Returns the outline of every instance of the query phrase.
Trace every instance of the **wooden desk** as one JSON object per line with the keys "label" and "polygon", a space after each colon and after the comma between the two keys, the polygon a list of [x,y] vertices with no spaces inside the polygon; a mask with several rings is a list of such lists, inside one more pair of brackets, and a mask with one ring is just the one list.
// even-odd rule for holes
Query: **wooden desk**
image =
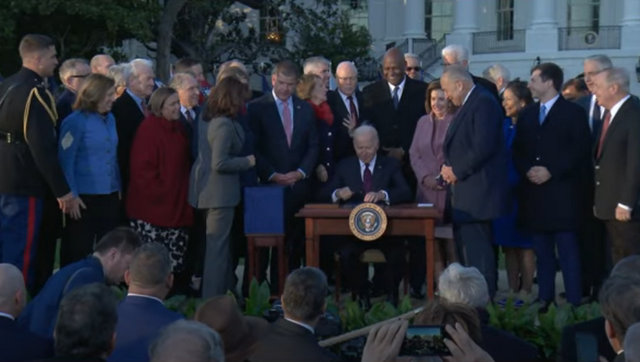
{"label": "wooden desk", "polygon": [[[384,240],[384,236],[425,236],[427,297],[431,299],[434,295],[434,240],[435,220],[441,216],[434,207],[418,207],[414,204],[402,204],[404,205],[387,206],[383,207],[388,219],[387,229],[380,240]],[[324,205],[310,204],[300,210],[295,216],[305,218],[306,248],[306,260],[308,266],[319,267],[320,243],[320,235],[352,235],[349,225],[349,216],[353,206]]]}

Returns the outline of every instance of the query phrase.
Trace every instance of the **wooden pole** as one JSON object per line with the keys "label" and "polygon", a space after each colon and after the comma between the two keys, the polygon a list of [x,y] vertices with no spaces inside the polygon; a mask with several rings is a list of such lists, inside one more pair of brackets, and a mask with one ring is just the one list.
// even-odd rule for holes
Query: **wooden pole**
{"label": "wooden pole", "polygon": [[410,319],[422,311],[425,307],[419,307],[399,316],[388,319],[368,326],[333,337],[320,341],[319,344],[322,347],[326,347],[337,344],[342,343],[351,339],[366,335],[370,332],[370,330],[377,326],[388,323],[394,321],[405,319]]}

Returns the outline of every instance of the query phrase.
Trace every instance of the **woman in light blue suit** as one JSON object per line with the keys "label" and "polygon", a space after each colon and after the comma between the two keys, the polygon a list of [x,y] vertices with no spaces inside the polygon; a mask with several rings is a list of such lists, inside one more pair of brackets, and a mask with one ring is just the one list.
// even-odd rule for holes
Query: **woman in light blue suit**
{"label": "woman in light blue suit", "polygon": [[206,248],[202,289],[202,297],[206,298],[223,294],[229,289],[233,288],[230,247],[230,233],[234,215],[234,209],[241,199],[239,173],[247,170],[255,165],[255,155],[241,156],[245,136],[242,126],[237,121],[238,114],[243,108],[250,95],[248,86],[233,77],[222,79],[209,96],[203,116],[199,123],[198,155],[191,172],[189,196],[189,201],[192,206],[199,209],[206,209]]}

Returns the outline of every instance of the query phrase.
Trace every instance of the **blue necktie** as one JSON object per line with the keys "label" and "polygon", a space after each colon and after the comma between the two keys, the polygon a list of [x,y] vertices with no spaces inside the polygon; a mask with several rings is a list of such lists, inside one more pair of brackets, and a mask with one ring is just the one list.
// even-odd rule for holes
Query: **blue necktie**
{"label": "blue necktie", "polygon": [[393,95],[392,97],[393,101],[394,109],[397,109],[399,101],[398,92],[399,88],[400,87],[396,86],[393,91]]}
{"label": "blue necktie", "polygon": [[542,125],[544,121],[546,114],[546,108],[544,104],[540,105],[539,122],[540,125]]}

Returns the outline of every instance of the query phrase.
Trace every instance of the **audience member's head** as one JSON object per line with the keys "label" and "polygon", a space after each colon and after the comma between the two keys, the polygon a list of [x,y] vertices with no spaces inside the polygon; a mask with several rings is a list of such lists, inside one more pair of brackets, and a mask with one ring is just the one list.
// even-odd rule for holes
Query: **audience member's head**
{"label": "audience member's head", "polygon": [[226,117],[235,119],[239,113],[244,107],[251,94],[247,84],[235,77],[227,77],[220,81],[209,95],[207,99],[206,108],[202,118],[207,121],[217,117]]}
{"label": "audience member's head", "polygon": [[438,119],[449,113],[453,113],[456,108],[446,97],[446,96],[439,80],[430,81],[427,87],[425,101],[425,109],[427,113],[434,112]]}
{"label": "audience member's head", "polygon": [[238,69],[242,71],[248,75],[248,71],[245,65],[240,61],[236,59],[232,59],[224,62],[218,67],[218,71],[216,76],[216,80],[218,80],[219,75],[229,69],[234,68]]}
{"label": "audience member's head", "polygon": [[106,54],[100,54],[93,56],[90,62],[91,73],[96,73],[104,75],[108,75],[109,70],[115,63],[114,59],[110,55]]}
{"label": "audience member's head", "polygon": [[528,87],[531,91],[534,98],[538,98],[541,102],[545,102],[551,99],[560,92],[563,82],[563,71],[559,66],[553,63],[542,63],[532,68],[530,80],[528,84]]}
{"label": "audience member's head", "polygon": [[630,326],[627,330],[624,340],[624,346],[625,362],[640,362],[640,321]]}
{"label": "audience member's head", "polygon": [[138,234],[130,228],[126,227],[119,227],[104,235],[94,247],[94,255],[100,260],[104,270],[105,278],[108,283],[116,284],[121,283],[124,279],[124,273],[129,267],[130,262],[134,252],[141,244]]}
{"label": "audience member's head", "polygon": [[180,320],[173,323],[160,332],[159,336],[151,345],[149,351],[151,362],[224,362],[224,347],[221,339],[218,333],[200,322],[184,320]]}
{"label": "audience member's head", "polygon": [[19,53],[22,60],[22,66],[35,72],[42,77],[48,77],[53,76],[54,71],[58,64],[57,54],[54,41],[49,36],[38,34],[26,34],[21,40],[19,47]]}
{"label": "audience member's head", "polygon": [[193,75],[199,83],[204,82],[205,80],[203,68],[201,62],[195,59],[191,58],[181,58],[174,63],[173,68],[173,74],[179,73],[183,73],[187,72]]}
{"label": "audience member's head", "polygon": [[600,292],[599,299],[602,314],[605,320],[605,332],[613,349],[617,352],[621,350],[627,329],[633,324],[640,321],[640,277],[637,276],[637,269],[636,275],[632,277],[620,274],[609,277],[603,285]]}
{"label": "audience member's head", "polygon": [[454,105],[458,107],[462,106],[464,100],[467,95],[474,85],[472,77],[464,67],[460,65],[451,65],[446,67],[440,80],[441,85],[447,97]]}
{"label": "audience member's head", "polygon": [[299,71],[297,65],[287,59],[276,64],[272,71],[271,81],[272,83],[273,91],[278,99],[282,101],[287,101],[292,94],[293,94],[299,78]]}
{"label": "audience member's head", "polygon": [[463,69],[468,70],[469,62],[469,51],[464,47],[460,45],[456,44],[451,44],[442,49],[441,53],[442,59],[442,63],[445,68],[452,65],[457,65],[462,67]]}
{"label": "audience member's head", "polygon": [[129,293],[148,295],[156,297],[160,299],[164,299],[170,290],[173,284],[172,263],[168,252],[165,246],[158,243],[146,243],[137,249],[134,253],[127,271],[125,271],[124,278],[128,286]]}
{"label": "audience member's head", "polygon": [[263,318],[248,316],[243,316],[236,303],[234,298],[226,295],[214,297],[204,302],[197,310],[194,317],[195,320],[205,324],[220,334],[225,348],[225,358],[227,362],[241,362],[245,361],[253,351],[256,344],[266,333],[268,329],[268,322]]}
{"label": "audience member's head", "polygon": [[422,72],[421,62],[417,55],[413,53],[404,53],[404,57],[406,64],[406,68],[405,72],[408,77],[417,80],[422,80],[422,75],[421,70]]}
{"label": "audience member's head", "polygon": [[634,277],[638,277],[638,272],[640,269],[640,255],[635,254],[626,257],[620,260],[615,264],[610,273],[610,277],[617,276],[628,277],[632,278]]}
{"label": "audience member's head", "polygon": [[303,74],[314,74],[320,77],[323,86],[325,90],[328,90],[331,73],[331,62],[327,59],[321,56],[315,56],[306,59],[303,63]]}
{"label": "audience member's head", "polygon": [[344,61],[340,62],[336,68],[335,76],[337,85],[337,89],[346,96],[352,96],[357,88],[358,82],[358,74],[357,69],[354,63],[350,61]]}
{"label": "audience member's head", "polygon": [[403,53],[401,52],[399,48],[394,47],[387,50],[383,58],[382,71],[383,77],[386,81],[394,86],[398,86],[403,82],[405,78],[406,64]]}
{"label": "audience member's head", "polygon": [[573,78],[564,83],[562,90],[562,95],[566,100],[574,101],[589,94],[589,91],[583,78]]}
{"label": "audience member's head", "polygon": [[511,79],[510,71],[506,67],[501,64],[496,63],[486,68],[483,72],[483,77],[495,84],[499,92],[502,93],[504,89]]}
{"label": "audience member's head", "polygon": [[315,104],[318,105],[326,100],[326,91],[323,85],[322,81],[320,77],[314,74],[304,74],[300,79],[296,88],[296,93],[298,97],[304,100],[310,101]]}
{"label": "audience member's head", "polygon": [[476,308],[484,308],[490,301],[487,282],[483,275],[474,267],[465,267],[457,263],[452,263],[443,271],[439,278],[438,283],[439,296],[447,301],[451,303],[461,303]]}
{"label": "audience member's head", "polygon": [[199,104],[200,89],[196,79],[192,74],[184,72],[182,73],[175,73],[172,78],[169,86],[175,89],[178,93],[179,100],[181,105],[188,109],[191,109]]}
{"label": "audience member's head", "polygon": [[148,103],[150,111],[154,116],[163,118],[170,121],[177,121],[180,117],[180,104],[178,94],[174,88],[164,86],[157,89],[152,93]]}
{"label": "audience member's head", "polygon": [[296,321],[302,322],[314,327],[320,317],[324,312],[326,306],[325,301],[327,294],[328,288],[326,276],[320,269],[312,267],[304,267],[294,271],[287,277],[281,299],[285,317],[289,318]]}
{"label": "audience member's head", "polygon": [[115,329],[117,322],[117,299],[110,288],[100,283],[94,283],[74,289],[61,300],[54,332],[54,338],[56,355],[74,358],[106,358],[111,352],[115,343]]}
{"label": "audience member's head", "polygon": [[236,66],[229,66],[225,68],[220,70],[217,75],[216,80],[216,84],[220,82],[223,79],[229,77],[234,77],[244,83],[248,85],[249,83],[249,76],[247,72],[243,68]]}
{"label": "audience member's head", "polygon": [[626,70],[622,68],[615,67],[603,70],[591,78],[595,94],[599,104],[605,108],[610,109],[629,93],[630,78]]}
{"label": "audience member's head", "polygon": [[116,98],[115,89],[115,83],[113,79],[101,74],[95,73],[89,75],[83,85],[79,90],[74,104],[73,109],[104,114],[108,113],[111,109],[112,105]]}
{"label": "audience member's head", "polygon": [[379,148],[379,139],[377,131],[374,127],[366,124],[364,124],[354,129],[353,136],[353,143],[356,154],[359,160],[366,164],[370,163],[376,155]]}
{"label": "audience member's head", "polygon": [[127,85],[127,80],[130,78],[132,69],[130,63],[124,63],[120,64],[117,64],[110,67],[107,75],[113,79],[115,83],[116,93],[117,98],[122,95],[126,89]]}
{"label": "audience member's head", "polygon": [[481,342],[481,330],[480,321],[476,310],[472,307],[465,304],[434,300],[427,303],[422,311],[414,317],[414,324],[419,325],[450,325],[455,327],[456,322],[460,324],[473,340],[476,344]]}
{"label": "audience member's head", "polygon": [[5,263],[0,263],[0,312],[8,314],[16,318],[25,306],[27,297],[24,281],[22,274],[18,268],[11,264]]}
{"label": "audience member's head", "polygon": [[531,92],[527,86],[527,83],[519,80],[515,80],[508,83],[503,93],[503,98],[502,105],[505,110],[505,115],[512,118],[513,121],[516,121],[520,111],[525,107],[533,102],[533,98]]}
{"label": "audience member's head", "polygon": [[86,59],[78,58],[71,58],[64,61],[59,68],[59,77],[65,88],[73,92],[77,92],[91,72],[89,65]]}
{"label": "audience member's head", "polygon": [[129,63],[131,66],[131,74],[127,82],[127,86],[131,92],[140,98],[144,99],[148,97],[152,94],[155,85],[154,80],[155,76],[153,68],[153,64],[150,60],[138,58],[133,60]]}
{"label": "audience member's head", "polygon": [[595,54],[597,55],[592,55],[586,58],[583,63],[583,69],[584,79],[587,86],[590,92],[594,93],[593,82],[593,77],[601,71],[607,69],[614,67],[610,59],[607,55],[601,54]]}

